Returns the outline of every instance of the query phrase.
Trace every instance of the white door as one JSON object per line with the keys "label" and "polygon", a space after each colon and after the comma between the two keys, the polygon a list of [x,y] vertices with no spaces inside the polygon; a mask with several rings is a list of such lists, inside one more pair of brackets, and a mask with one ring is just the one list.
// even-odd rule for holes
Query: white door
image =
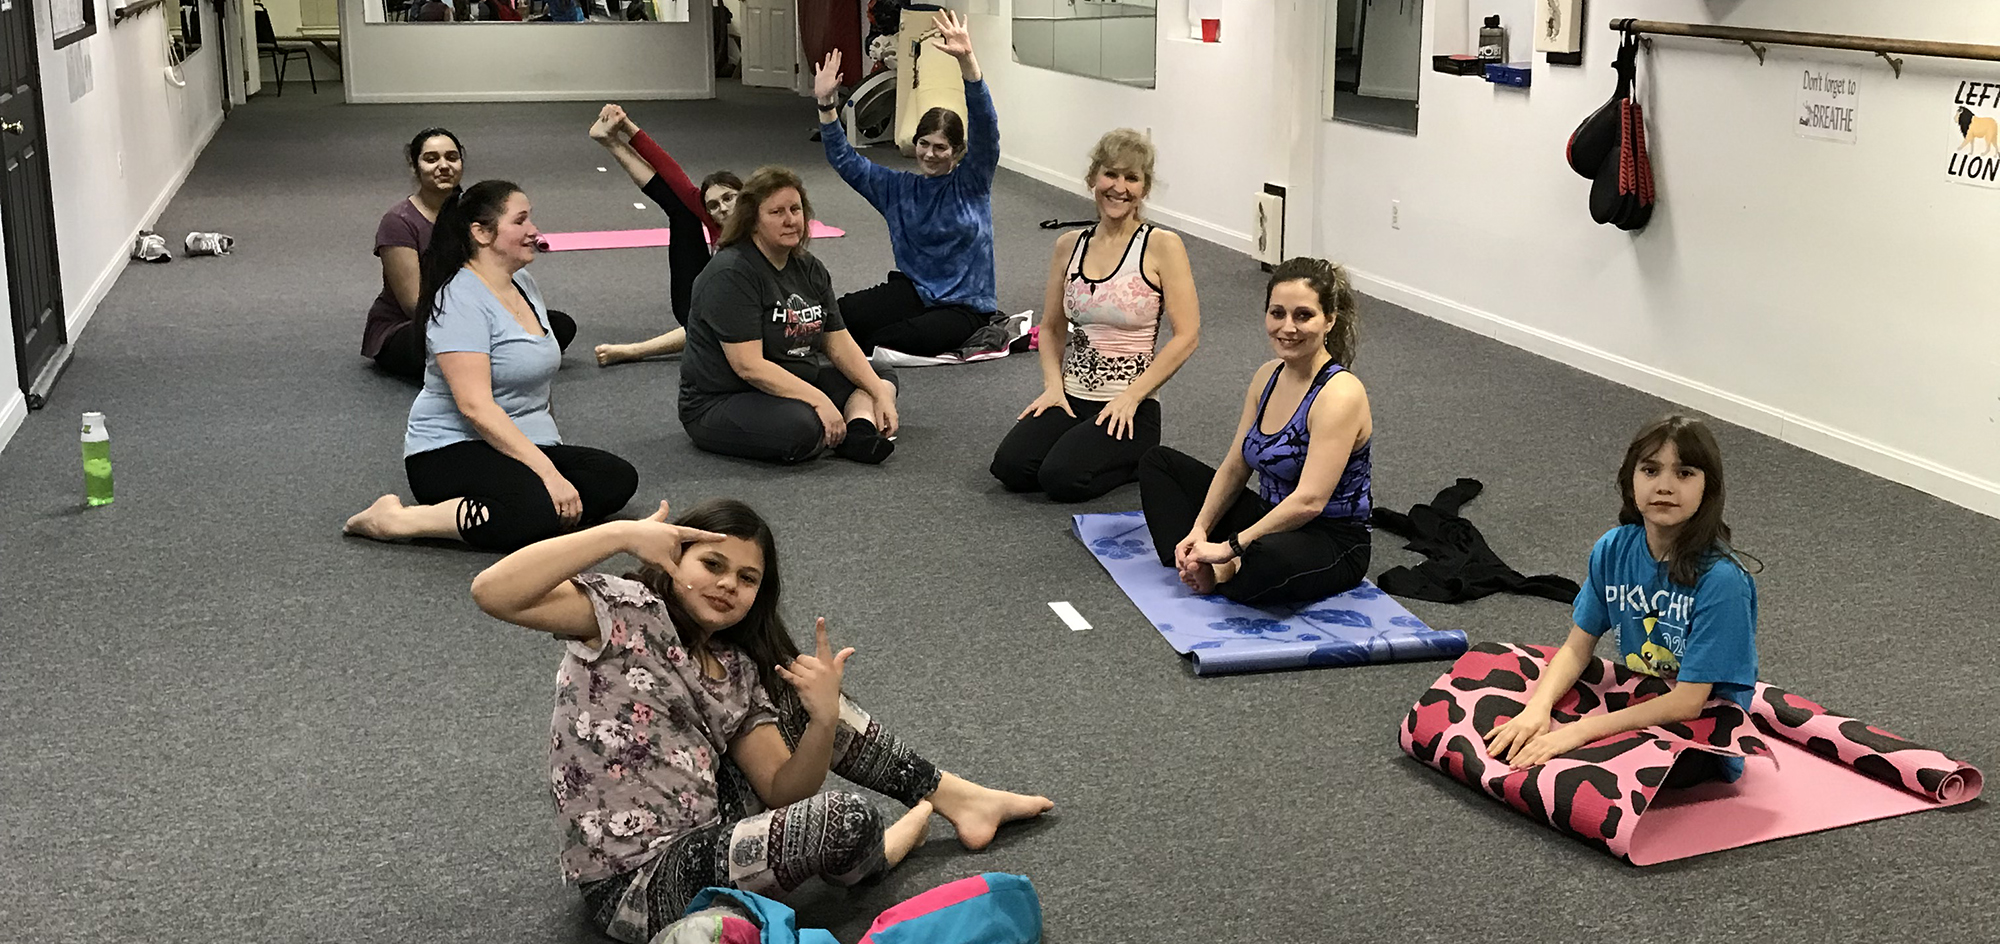
{"label": "white door", "polygon": [[743,47],[742,81],[745,86],[792,88],[797,80],[796,53],[798,42],[795,16],[796,0],[743,0],[743,22],[741,28]]}

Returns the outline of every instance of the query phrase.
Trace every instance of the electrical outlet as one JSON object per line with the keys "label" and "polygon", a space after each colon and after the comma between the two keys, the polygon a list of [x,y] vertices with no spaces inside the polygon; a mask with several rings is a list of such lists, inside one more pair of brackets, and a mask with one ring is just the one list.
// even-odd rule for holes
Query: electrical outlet
{"label": "electrical outlet", "polygon": [[1391,200],[1391,207],[1390,224],[1392,229],[1400,229],[1400,200]]}

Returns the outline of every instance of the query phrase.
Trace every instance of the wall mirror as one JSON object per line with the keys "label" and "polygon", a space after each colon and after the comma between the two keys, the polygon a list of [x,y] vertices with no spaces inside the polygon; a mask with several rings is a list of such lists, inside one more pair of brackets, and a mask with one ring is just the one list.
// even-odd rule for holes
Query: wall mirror
{"label": "wall mirror", "polygon": [[163,22],[168,33],[169,65],[178,65],[202,47],[200,8],[195,0],[178,0],[178,5],[163,5]]}
{"label": "wall mirror", "polygon": [[1157,0],[1014,0],[1012,15],[1014,59],[1021,64],[1146,88],[1155,88],[1156,68]]}
{"label": "wall mirror", "polygon": [[572,24],[577,23],[685,22],[689,20],[688,0],[365,0],[364,23],[463,23],[467,22]]}
{"label": "wall mirror", "polygon": [[1417,133],[1419,86],[1424,66],[1422,54],[1424,0],[1329,0],[1335,11],[1333,30],[1333,120],[1413,134]]}

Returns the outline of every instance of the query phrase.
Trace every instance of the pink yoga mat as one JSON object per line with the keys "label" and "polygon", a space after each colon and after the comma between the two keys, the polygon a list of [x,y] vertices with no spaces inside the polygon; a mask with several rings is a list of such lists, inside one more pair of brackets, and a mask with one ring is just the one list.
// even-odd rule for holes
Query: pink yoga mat
{"label": "pink yoga mat", "polygon": [[[1528,770],[1512,771],[1484,750],[1483,734],[1522,709],[1532,682],[1542,676],[1553,648],[1483,644],[1469,651],[1420,698],[1403,723],[1398,740],[1411,756],[1533,818],[1639,866],[1647,865],[1974,800],[1983,788],[1979,770],[1862,721],[1833,714],[1814,702],[1759,682],[1748,714],[1731,701],[1712,700],[1696,720],[1610,736]],[[1598,659],[1552,712],[1558,726],[1655,697],[1669,690],[1665,681]],[[1735,784],[1709,783],[1684,790],[1660,787],[1679,755],[1691,750],[1746,758],[1745,775]]]}
{"label": "pink yoga mat", "polygon": [[[565,251],[664,247],[670,244],[670,231],[664,228],[542,234],[543,251],[554,252]],[[812,238],[832,238],[844,236],[845,231],[814,220],[809,222],[809,233]]]}

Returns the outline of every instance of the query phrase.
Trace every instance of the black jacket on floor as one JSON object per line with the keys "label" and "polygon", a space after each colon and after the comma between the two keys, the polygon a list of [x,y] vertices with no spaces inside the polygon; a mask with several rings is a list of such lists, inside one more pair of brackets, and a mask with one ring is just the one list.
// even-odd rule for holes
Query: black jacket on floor
{"label": "black jacket on floor", "polygon": [[1442,603],[1466,602],[1501,592],[1538,596],[1567,604],[1573,603],[1580,589],[1575,581],[1556,575],[1525,576],[1501,561],[1475,526],[1457,512],[1484,489],[1476,479],[1462,478],[1439,492],[1429,504],[1416,504],[1407,515],[1376,506],[1370,518],[1373,526],[1407,539],[1406,549],[1419,552],[1429,559],[1413,567],[1397,566],[1382,573],[1375,581],[1382,590],[1397,596]]}

